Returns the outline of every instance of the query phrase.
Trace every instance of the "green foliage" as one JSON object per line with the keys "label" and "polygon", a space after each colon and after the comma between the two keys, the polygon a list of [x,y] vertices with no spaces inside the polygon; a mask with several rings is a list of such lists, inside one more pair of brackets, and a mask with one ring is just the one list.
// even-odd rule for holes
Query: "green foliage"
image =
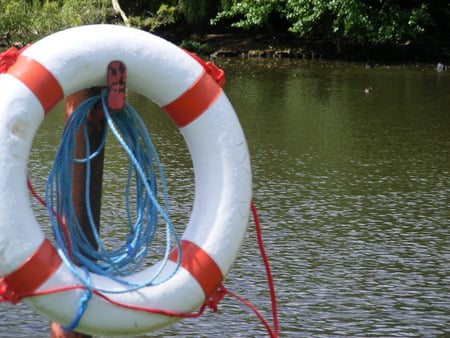
{"label": "green foliage", "polygon": [[207,44],[198,41],[190,40],[183,40],[181,44],[180,45],[181,48],[194,52],[198,53],[203,51],[207,48]]}
{"label": "green foliage", "polygon": [[[278,25],[301,38],[308,38],[334,40],[338,44],[342,42],[356,45],[394,43],[401,43],[433,35],[442,41],[450,40],[450,5],[446,1],[417,0],[260,0],[128,0],[121,3],[132,25],[152,31],[168,25],[178,24],[185,31],[202,33],[208,31],[208,25],[221,23],[244,29],[265,29],[270,32]],[[111,0],[0,0],[0,44],[25,44],[56,31],[69,27],[86,24],[114,22]]]}
{"label": "green foliage", "polygon": [[32,13],[31,8],[33,5],[24,0],[13,1],[7,0],[0,0],[0,36],[7,40],[8,45],[17,40],[18,37],[23,36],[28,29],[32,20],[30,13]]}
{"label": "green foliage", "polygon": [[376,44],[390,42],[397,43],[416,38],[424,31],[424,24],[431,23],[426,4],[415,7],[413,1],[406,5],[401,5],[401,2],[395,0],[387,1],[375,1],[372,5],[356,0],[342,0],[340,1],[330,1],[328,9],[333,19],[332,32],[338,34],[351,42],[359,44],[369,43]]}
{"label": "green foliage", "polygon": [[235,27],[247,29],[255,27],[260,27],[267,23],[267,21],[271,13],[280,11],[284,2],[285,1],[273,0],[248,0],[244,1],[231,1],[231,5],[229,1],[222,4],[226,9],[218,13],[216,17],[211,20],[211,24],[215,24],[224,19],[228,19],[237,18],[237,21],[231,24],[232,27]]}
{"label": "green foliage", "polygon": [[191,24],[195,24],[203,20],[207,17],[208,13],[208,3],[212,0],[194,0],[196,1],[188,0],[179,0],[179,5],[178,3],[179,10],[184,16],[187,22]]}
{"label": "green foliage", "polygon": [[150,32],[156,29],[176,22],[176,8],[163,3],[160,6],[156,13],[156,14],[149,12],[146,13],[146,16],[135,16],[129,17],[130,23],[134,26],[140,28],[148,28]]}
{"label": "green foliage", "polygon": [[8,44],[16,43],[21,44],[26,44],[51,33],[66,28],[86,24],[102,23],[106,22],[111,4],[109,0],[77,0],[55,1],[47,0],[43,1],[35,0],[0,0],[0,37],[5,36]]}
{"label": "green foliage", "polygon": [[352,43],[363,44],[367,43],[376,44],[388,42],[400,42],[416,38],[425,32],[425,27],[433,25],[433,21],[429,13],[427,1],[375,0],[368,1],[354,0],[222,0],[222,10],[211,22],[215,24],[225,19],[233,21],[232,26],[248,29],[258,27],[263,27],[273,15],[287,21],[290,26],[289,31],[295,33],[301,37],[319,37],[344,39]]}
{"label": "green foliage", "polygon": [[111,0],[67,0],[65,1],[58,1],[59,3],[63,3],[60,14],[60,18],[62,18],[62,23],[67,26],[75,26],[88,24],[103,23],[107,21],[111,8]]}

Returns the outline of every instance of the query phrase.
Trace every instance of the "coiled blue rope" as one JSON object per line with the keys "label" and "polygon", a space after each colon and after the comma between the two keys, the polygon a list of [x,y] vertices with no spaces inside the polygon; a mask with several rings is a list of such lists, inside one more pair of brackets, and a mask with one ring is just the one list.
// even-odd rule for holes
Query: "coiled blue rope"
{"label": "coiled blue rope", "polygon": [[[137,112],[127,103],[122,111],[110,114],[106,102],[106,90],[100,95],[85,100],[70,116],[67,120],[55,158],[46,183],[45,198],[58,252],[65,263],[87,291],[80,301],[79,310],[76,318],[66,329],[71,330],[76,327],[86,308],[93,289],[89,272],[105,276],[126,286],[122,291],[95,288],[98,292],[109,293],[129,292],[147,286],[160,284],[172,277],[180,265],[181,255],[178,255],[177,265],[169,274],[165,273],[165,277],[158,278],[167,265],[170,251],[174,244],[181,253],[180,240],[169,218],[169,199],[163,171],[158,155],[144,123]],[[129,160],[127,181],[124,194],[127,224],[127,234],[125,243],[109,250],[98,233],[90,205],[90,181],[91,161],[100,154],[104,147],[108,130],[112,133],[128,156]],[[90,229],[94,235],[97,249],[92,246],[81,227],[72,204],[73,182],[73,166],[75,162],[84,163],[86,168],[85,197]],[[131,282],[125,278],[142,268],[145,259],[157,231],[158,215],[165,221],[165,250],[159,267],[148,280],[141,283]],[[87,118],[90,110],[101,101],[108,127],[104,129],[101,144],[98,149],[90,149],[87,126]],[[79,159],[75,158],[76,135],[80,127],[84,134],[86,157]],[[156,173],[159,177],[163,198],[163,205],[159,203],[157,197],[157,185]],[[66,226],[62,225],[53,213],[54,209],[59,216],[64,216]],[[84,268],[80,270],[76,264]]]}

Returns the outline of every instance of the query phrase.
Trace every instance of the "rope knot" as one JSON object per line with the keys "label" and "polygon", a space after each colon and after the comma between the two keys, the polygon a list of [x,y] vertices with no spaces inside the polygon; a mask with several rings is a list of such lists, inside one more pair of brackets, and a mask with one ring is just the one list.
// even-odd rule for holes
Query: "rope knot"
{"label": "rope knot", "polygon": [[213,312],[217,312],[218,310],[218,306],[221,300],[225,297],[228,292],[228,291],[223,285],[219,285],[214,292],[208,298],[206,302],[206,306],[210,308]]}
{"label": "rope knot", "polygon": [[16,62],[18,57],[29,45],[26,45],[26,46],[20,49],[20,50],[15,47],[10,47],[9,49],[2,53],[0,53],[0,74],[2,73],[6,73],[11,66]]}
{"label": "rope knot", "polygon": [[3,277],[1,278],[0,279],[0,301],[7,301],[14,305],[18,303],[21,299],[22,297],[14,290],[8,285],[7,280],[7,279]]}

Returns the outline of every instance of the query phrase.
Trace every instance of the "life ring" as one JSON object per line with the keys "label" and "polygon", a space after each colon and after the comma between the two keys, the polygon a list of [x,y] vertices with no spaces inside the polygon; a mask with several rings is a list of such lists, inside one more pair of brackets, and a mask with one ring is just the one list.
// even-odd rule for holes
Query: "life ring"
{"label": "life ring", "polygon": [[[85,88],[105,85],[107,65],[114,60],[122,60],[127,66],[127,87],[145,96],[163,108],[179,128],[189,148],[195,175],[195,195],[191,216],[181,240],[182,258],[181,266],[173,277],[159,285],[146,287],[137,291],[107,295],[115,302],[133,307],[146,307],[189,314],[199,307],[210,297],[229,271],[236,258],[247,228],[251,197],[251,172],[247,144],[236,114],[221,87],[196,59],[175,45],[149,33],[127,27],[108,25],[91,25],[68,29],[51,35],[33,44],[24,51],[6,74],[0,75],[0,159],[0,277],[0,291],[12,301],[19,295],[35,291],[42,295],[23,299],[40,313],[63,325],[68,325],[76,315],[80,298],[85,290],[70,288],[79,283],[58,255],[57,250],[45,236],[31,209],[26,182],[28,161],[33,139],[42,121],[55,105],[68,95]],[[93,295],[76,329],[80,332],[100,335],[129,335],[152,331],[165,326],[180,318],[129,309],[111,304],[97,295]],[[121,290],[126,287],[100,275],[91,274],[92,285],[100,288]],[[157,264],[129,277],[133,281],[144,279],[156,269]],[[41,291],[68,288],[66,292],[46,294]],[[174,253],[168,265],[173,269],[174,259]]]}

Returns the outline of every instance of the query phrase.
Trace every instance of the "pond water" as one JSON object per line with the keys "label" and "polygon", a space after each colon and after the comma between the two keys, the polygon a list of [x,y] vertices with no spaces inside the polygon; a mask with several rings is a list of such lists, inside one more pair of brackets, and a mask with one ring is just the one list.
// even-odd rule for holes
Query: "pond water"
{"label": "pond water", "polygon": [[[263,60],[220,59],[216,61],[227,73],[226,92],[237,112],[248,141],[254,178],[254,202],[259,212],[266,249],[272,269],[277,295],[280,332],[281,337],[434,337],[450,335],[450,175],[450,73],[436,73],[432,65],[406,66],[378,66],[368,70],[361,64],[290,60]],[[174,126],[155,106],[137,95],[130,95],[130,101],[139,112],[146,112],[145,119],[161,157],[173,199],[171,216],[177,224],[185,224],[191,207],[193,182],[189,158],[183,140]],[[200,318],[184,320],[147,336],[206,337],[267,337],[264,327],[253,313],[233,298],[227,296],[220,305],[218,313],[208,312]],[[251,220],[245,242],[233,268],[224,283],[228,289],[250,301],[267,319],[271,320],[271,305],[262,261],[257,247],[254,224]],[[49,321],[25,305],[0,304],[0,336],[5,337],[49,337]],[[43,124],[35,141],[30,162],[30,175],[39,192],[48,172],[60,134],[62,116],[60,107]],[[108,236],[120,236],[114,225],[121,222],[117,215],[123,201],[114,180],[120,171],[122,161],[113,145],[107,151],[105,197],[103,202],[102,227]],[[36,207],[37,215],[45,225],[45,212]]]}

